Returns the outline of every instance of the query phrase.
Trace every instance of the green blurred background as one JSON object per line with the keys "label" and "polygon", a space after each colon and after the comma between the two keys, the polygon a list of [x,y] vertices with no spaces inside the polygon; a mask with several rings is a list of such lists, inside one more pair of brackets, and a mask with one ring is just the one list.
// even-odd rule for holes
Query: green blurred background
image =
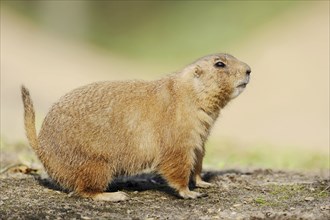
{"label": "green blurred background", "polygon": [[46,30],[72,38],[90,43],[126,57],[164,63],[190,61],[203,54],[208,54],[220,50],[230,51],[232,46],[253,37],[253,33],[273,19],[285,12],[300,4],[299,1],[172,1],[7,1],[7,5],[16,11],[23,14]]}
{"label": "green blurred background", "polygon": [[78,86],[94,81],[138,78],[149,79],[159,78],[165,73],[177,70],[201,56],[217,52],[228,52],[248,63],[252,68],[252,81],[245,93],[226,108],[213,131],[207,146],[206,167],[211,168],[246,167],[257,167],[303,169],[329,169],[329,2],[325,1],[120,1],[31,1],[1,1],[1,160],[2,166],[15,162],[33,163],[37,161],[27,146],[23,131],[22,110],[19,94],[19,85],[23,83],[29,87],[36,105],[38,129],[51,104],[66,92]]}

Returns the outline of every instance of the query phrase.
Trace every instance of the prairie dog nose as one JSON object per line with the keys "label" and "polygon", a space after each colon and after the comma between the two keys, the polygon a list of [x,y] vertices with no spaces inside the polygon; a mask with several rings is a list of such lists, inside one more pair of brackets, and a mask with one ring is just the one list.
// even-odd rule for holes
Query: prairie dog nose
{"label": "prairie dog nose", "polygon": [[250,68],[246,70],[246,75],[249,76],[250,76],[251,70]]}

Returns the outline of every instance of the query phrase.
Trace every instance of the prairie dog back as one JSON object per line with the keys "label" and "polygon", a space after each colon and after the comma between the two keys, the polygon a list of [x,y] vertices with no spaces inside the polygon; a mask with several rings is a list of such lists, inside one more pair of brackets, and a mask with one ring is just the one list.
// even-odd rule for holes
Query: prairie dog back
{"label": "prairie dog back", "polygon": [[[222,108],[232,99],[239,95],[248,83],[251,70],[246,64],[227,54],[215,54],[204,57],[189,65],[179,72],[155,81],[137,81],[97,82],[75,89],[64,96],[52,106],[44,121],[38,137],[33,147],[51,178],[63,187],[73,191],[82,196],[100,200],[119,201],[128,199],[127,195],[122,192],[110,193],[104,192],[113,178],[119,175],[132,175],[148,170],[160,173],[182,198],[196,198],[203,195],[188,188],[189,180],[194,181],[197,187],[208,187],[212,185],[203,181],[200,176],[202,168],[202,160],[205,152],[204,145],[210,131]],[[30,124],[35,118],[28,117],[33,108],[29,107],[27,100],[31,100],[27,89],[23,87],[22,91],[25,110],[25,124]],[[31,126],[26,126],[28,140],[35,140],[31,134]]]}

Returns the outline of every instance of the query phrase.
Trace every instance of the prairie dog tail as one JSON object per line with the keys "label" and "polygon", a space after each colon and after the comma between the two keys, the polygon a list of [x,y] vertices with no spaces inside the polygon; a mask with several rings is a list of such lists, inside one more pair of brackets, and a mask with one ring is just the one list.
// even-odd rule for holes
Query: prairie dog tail
{"label": "prairie dog tail", "polygon": [[24,108],[24,120],[26,135],[28,139],[30,145],[39,156],[39,146],[35,125],[35,113],[32,100],[30,96],[29,90],[22,85],[21,88],[21,92]]}

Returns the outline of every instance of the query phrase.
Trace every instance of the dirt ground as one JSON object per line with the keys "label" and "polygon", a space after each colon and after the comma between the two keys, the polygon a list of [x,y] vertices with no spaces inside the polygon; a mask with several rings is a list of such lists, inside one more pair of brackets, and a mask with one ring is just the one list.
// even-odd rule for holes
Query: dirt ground
{"label": "dirt ground", "polygon": [[148,174],[132,177],[124,177],[116,179],[109,187],[109,191],[124,191],[130,196],[130,200],[123,202],[116,203],[96,201],[80,198],[63,191],[53,183],[43,174],[24,166],[17,166],[1,172],[0,177],[0,189],[1,193],[0,204],[0,219],[136,219],[204,219],[330,219],[330,181],[327,170],[324,174],[275,171],[270,169],[245,171],[239,170],[225,170],[204,172],[204,179],[213,183],[214,187],[207,189],[193,189],[206,194],[208,196],[194,200],[187,200],[181,199],[169,188],[161,177],[152,174]]}

